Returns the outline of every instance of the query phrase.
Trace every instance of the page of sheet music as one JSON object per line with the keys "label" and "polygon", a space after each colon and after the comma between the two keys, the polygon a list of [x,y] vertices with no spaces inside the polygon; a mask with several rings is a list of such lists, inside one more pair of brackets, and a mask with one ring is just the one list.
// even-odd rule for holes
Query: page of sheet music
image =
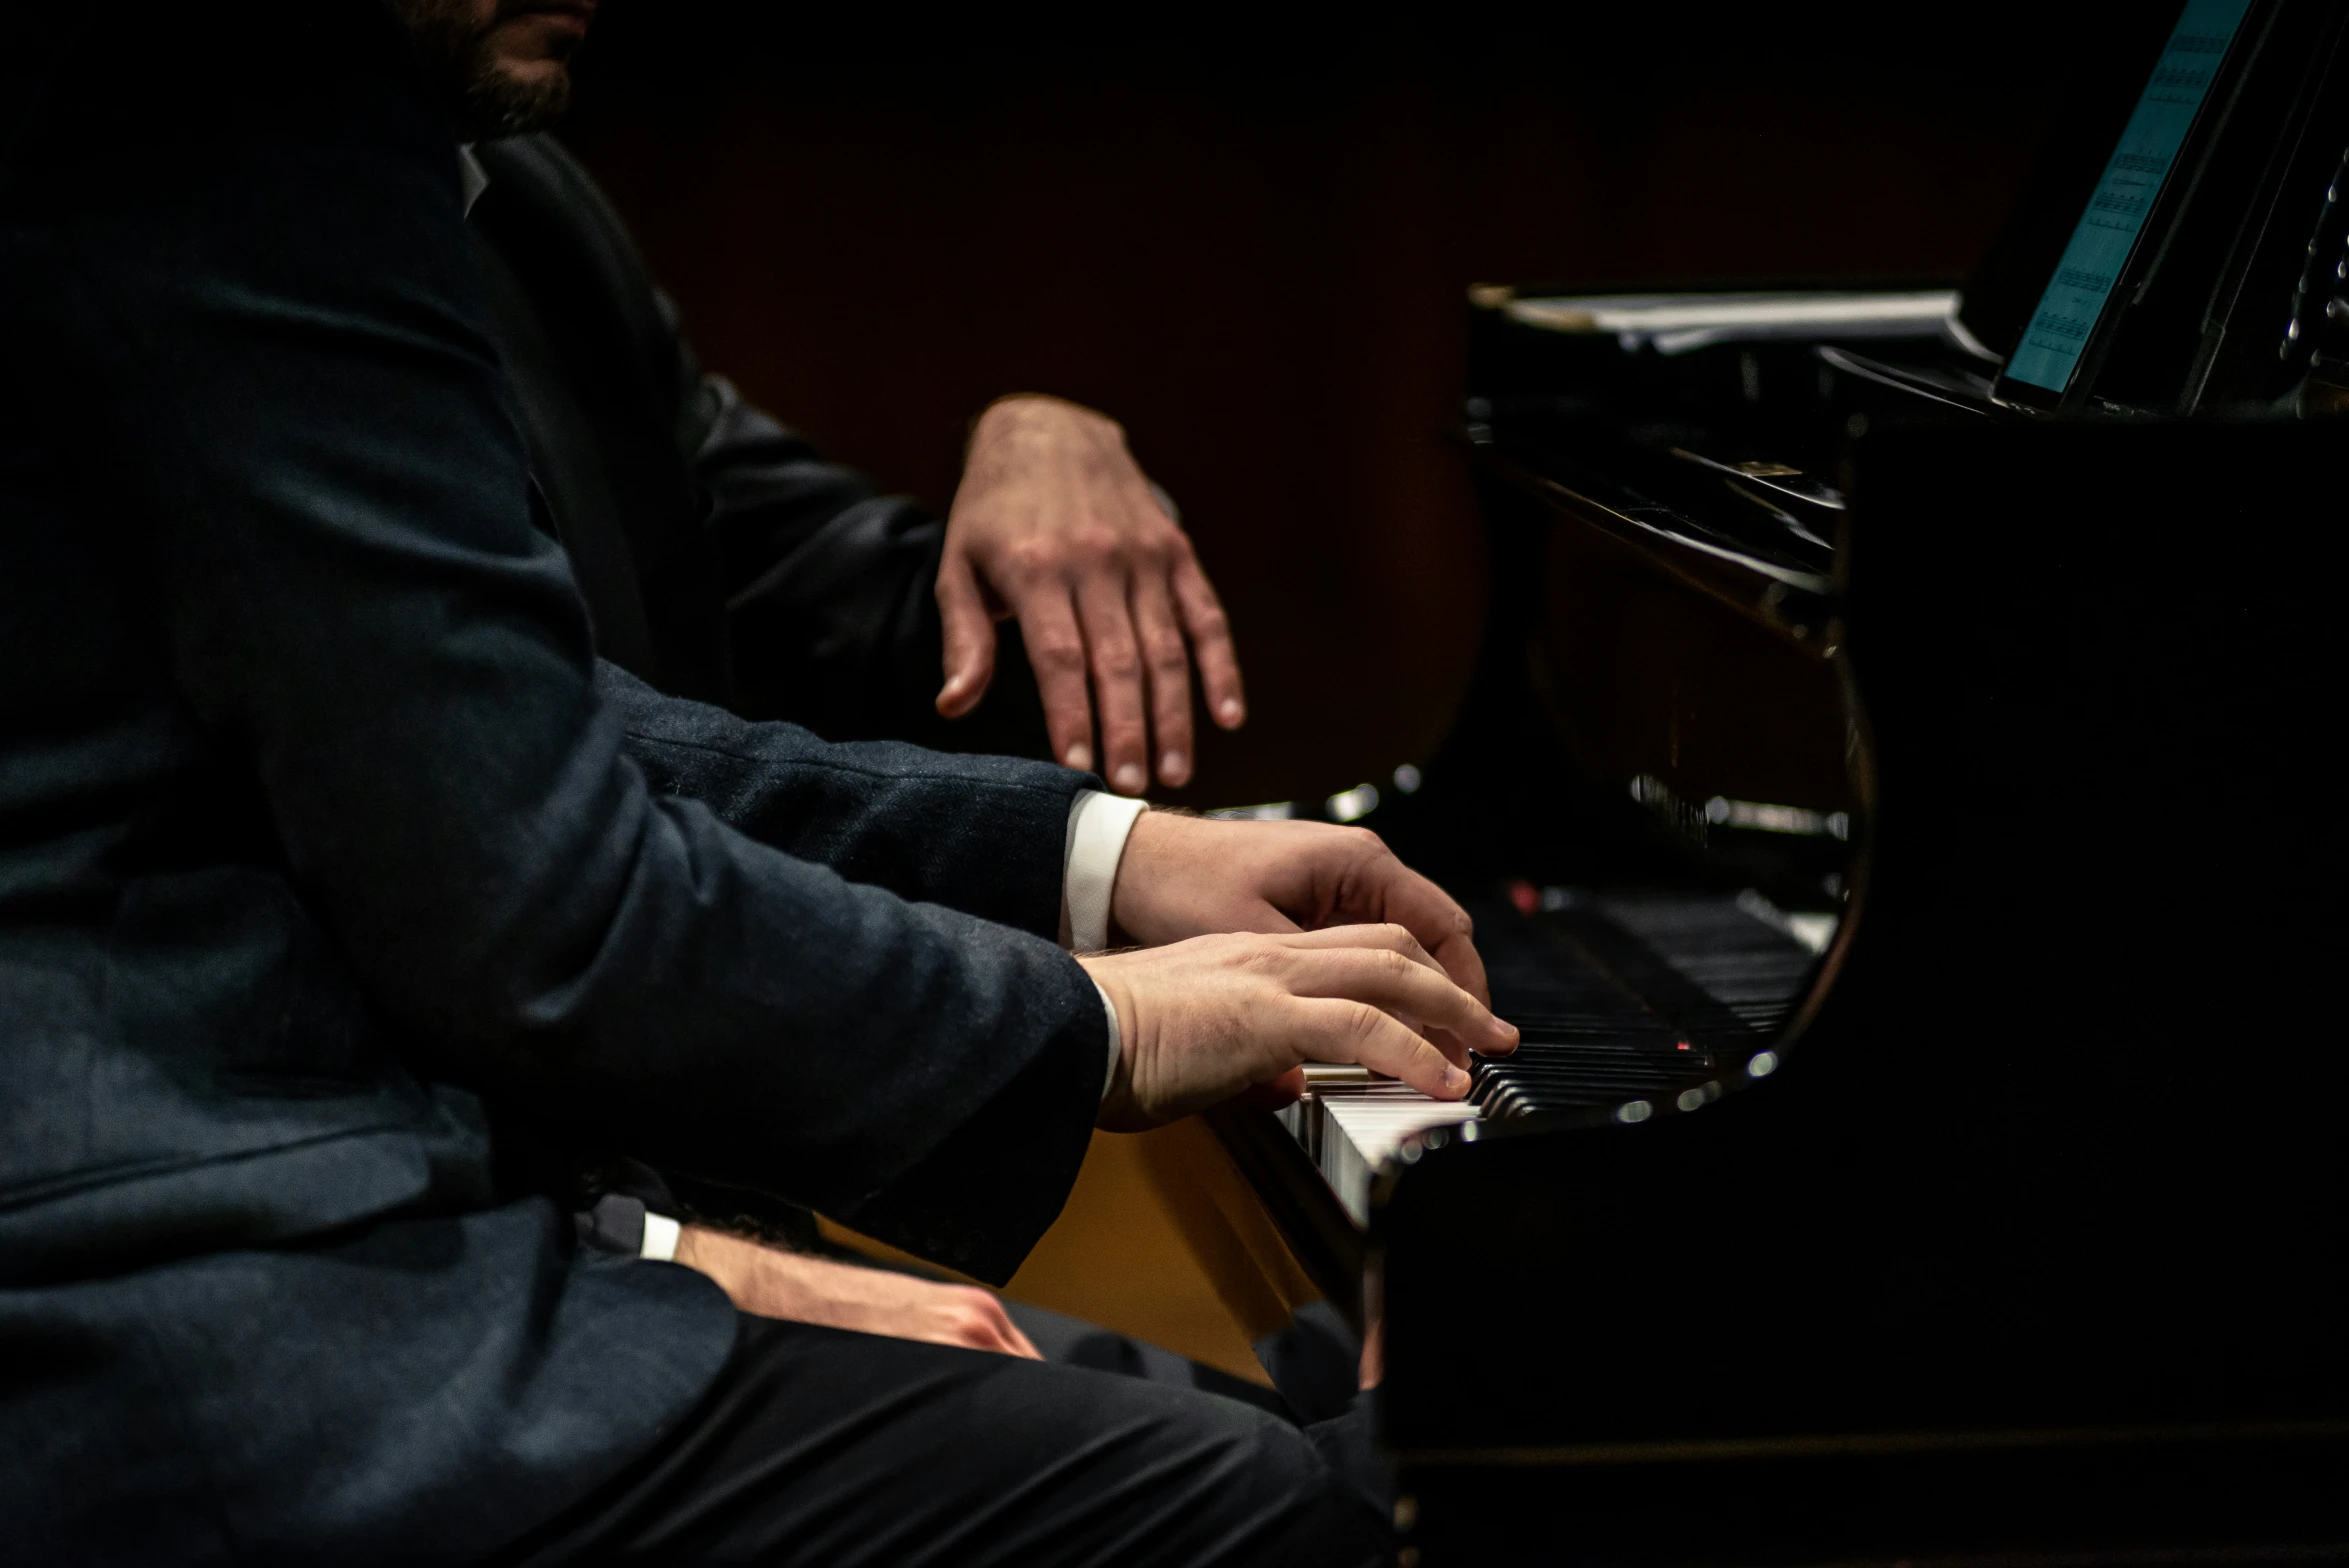
{"label": "page of sheet music", "polygon": [[2084,349],[2250,5],[2250,0],[2189,0],[2085,209],[2024,336],[2005,369],[2007,377],[2060,394],[2068,387]]}

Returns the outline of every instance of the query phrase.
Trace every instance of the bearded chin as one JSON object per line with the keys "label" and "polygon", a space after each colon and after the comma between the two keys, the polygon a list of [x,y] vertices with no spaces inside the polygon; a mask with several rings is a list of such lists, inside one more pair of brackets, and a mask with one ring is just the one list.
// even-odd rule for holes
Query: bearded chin
{"label": "bearded chin", "polygon": [[567,66],[526,81],[517,80],[500,72],[485,43],[470,63],[462,94],[467,118],[476,137],[486,139],[517,135],[543,129],[558,121],[569,106],[572,88]]}
{"label": "bearded chin", "polygon": [[500,71],[489,32],[476,21],[472,0],[394,0],[394,8],[407,26],[420,62],[436,86],[461,139],[490,139],[540,130],[560,118],[568,106],[572,89],[567,63],[523,80]]}

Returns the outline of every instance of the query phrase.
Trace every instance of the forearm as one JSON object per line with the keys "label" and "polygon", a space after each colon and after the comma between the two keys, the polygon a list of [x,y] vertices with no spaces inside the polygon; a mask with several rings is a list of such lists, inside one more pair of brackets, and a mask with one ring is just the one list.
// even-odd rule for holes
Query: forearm
{"label": "forearm", "polygon": [[674,1236],[673,1261],[707,1275],[722,1287],[739,1312],[893,1337],[960,1346],[1037,1359],[1037,1351],[990,1293],[973,1287],[924,1280],[886,1270],[778,1251],[714,1230],[689,1225]]}
{"label": "forearm", "polygon": [[[800,722],[834,739],[915,736],[936,720],[930,704],[940,654],[933,592],[945,526],[903,497],[881,497],[860,474],[823,458],[808,441],[746,402],[726,379],[691,371],[684,402],[695,411],[681,435],[682,454],[706,507],[705,529],[719,568],[733,678],[729,706],[750,717]],[[678,361],[689,368],[693,357],[679,340]]]}
{"label": "forearm", "polygon": [[[792,721],[839,739],[949,739],[932,704],[942,644],[933,590],[943,546],[944,525],[899,497],[849,503],[775,556],[765,571],[728,593],[723,616],[731,673],[729,706],[749,717]],[[1022,748],[1041,755],[1046,749],[1038,739]]]}

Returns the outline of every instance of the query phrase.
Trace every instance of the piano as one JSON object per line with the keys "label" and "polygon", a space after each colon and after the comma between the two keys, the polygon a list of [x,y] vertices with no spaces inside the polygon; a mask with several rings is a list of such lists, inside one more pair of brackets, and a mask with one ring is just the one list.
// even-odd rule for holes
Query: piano
{"label": "piano", "polygon": [[1380,1433],[1396,1462],[1406,1563],[2299,1562],[2349,1557],[2349,927],[2349,607],[2349,423],[2349,12],[2310,0],[2190,0],[2117,21],[2009,236],[1980,278],[1871,289],[1478,288],[1460,432],[1492,537],[1493,607],[1476,687],[1437,756],[1319,809],[1375,827],[1471,906],[1499,1010],[1525,1030],[1515,1057],[1480,1063],[1469,1102],[1440,1105],[1350,1068],[1321,1068],[1288,1110],[1217,1113],[1216,1130],[1319,1285],[1383,1335]]}

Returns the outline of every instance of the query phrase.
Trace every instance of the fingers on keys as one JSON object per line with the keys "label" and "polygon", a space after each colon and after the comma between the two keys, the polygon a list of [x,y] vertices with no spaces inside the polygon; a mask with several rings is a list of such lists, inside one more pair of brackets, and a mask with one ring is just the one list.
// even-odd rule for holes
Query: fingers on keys
{"label": "fingers on keys", "polygon": [[1514,1048],[1518,1033],[1452,980],[1408,930],[1392,924],[1334,928],[1271,939],[1295,954],[1287,981],[1291,993],[1308,1001],[1308,1054],[1316,1059],[1356,1062],[1439,1098],[1456,1099],[1468,1092],[1467,1053],[1502,1054]]}

